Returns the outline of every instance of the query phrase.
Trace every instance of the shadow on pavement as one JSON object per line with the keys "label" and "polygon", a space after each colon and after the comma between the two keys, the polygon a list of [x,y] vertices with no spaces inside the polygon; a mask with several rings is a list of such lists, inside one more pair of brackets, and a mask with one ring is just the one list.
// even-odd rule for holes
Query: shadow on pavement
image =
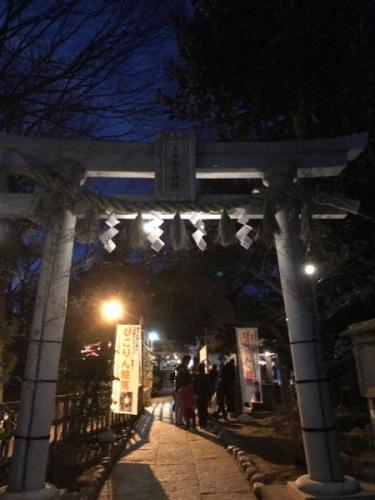
{"label": "shadow on pavement", "polygon": [[150,442],[149,438],[149,434],[152,427],[153,422],[155,418],[154,414],[159,404],[158,404],[153,407],[145,410],[143,414],[139,417],[136,424],[132,430],[129,436],[129,440],[126,445],[125,449],[121,456],[127,455],[133,451]]}
{"label": "shadow on pavement", "polygon": [[[247,449],[249,453],[257,455],[265,460],[282,465],[295,465],[295,457],[290,454],[290,443],[287,439],[282,437],[260,436],[248,436],[241,434],[241,436],[235,433],[242,428],[241,424],[236,422],[219,420],[221,428],[231,434],[233,444],[238,444],[243,448]],[[172,399],[164,398],[152,407],[153,416],[157,420],[161,420],[174,426],[174,415],[172,411]],[[206,429],[197,429],[193,432],[213,442],[217,443],[221,442],[211,428]],[[255,421],[251,423],[251,427],[259,427],[259,423]],[[192,432],[187,430],[185,432]]]}
{"label": "shadow on pavement", "polygon": [[[174,413],[172,410],[172,406],[173,402],[172,398],[163,398],[163,400],[155,403],[152,407],[148,407],[143,414],[138,420],[136,425],[131,434],[125,450],[124,451],[121,456],[126,456],[144,445],[150,442],[149,435],[153,422],[156,420],[162,421],[171,425],[174,425]],[[220,442],[213,428],[201,429],[198,428],[193,431],[185,430],[185,432],[190,432],[198,435],[217,444]]]}
{"label": "shadow on pavement", "polygon": [[[110,500],[120,498],[124,500],[127,499],[131,500],[135,499],[140,500],[167,500],[170,498],[166,493],[159,482],[155,477],[153,472],[150,466],[146,464],[127,462],[119,462],[116,466],[111,475],[111,479],[102,490],[99,499],[102,500]],[[126,481],[122,480],[126,477]]]}
{"label": "shadow on pavement", "polygon": [[[228,471],[227,455],[216,448],[221,444],[217,436],[209,429],[199,429],[192,431],[181,429],[182,433],[186,433],[187,441],[183,438],[180,431],[175,432],[174,423],[174,415],[172,411],[172,398],[154,401],[153,406],[146,409],[143,415],[139,418],[122,457],[126,457],[116,463],[109,478],[100,492],[99,500],[127,499],[132,500],[164,500],[184,498],[202,498],[200,487],[207,488],[215,494],[211,498],[233,498],[229,496],[221,496],[222,488],[232,495],[233,487],[238,495],[234,497],[243,498],[251,493],[247,484],[241,484],[238,470],[233,463],[233,470]],[[209,441],[213,442],[216,446],[207,445]],[[213,467],[212,471],[208,470],[209,466]],[[173,426],[169,431],[168,425]]]}

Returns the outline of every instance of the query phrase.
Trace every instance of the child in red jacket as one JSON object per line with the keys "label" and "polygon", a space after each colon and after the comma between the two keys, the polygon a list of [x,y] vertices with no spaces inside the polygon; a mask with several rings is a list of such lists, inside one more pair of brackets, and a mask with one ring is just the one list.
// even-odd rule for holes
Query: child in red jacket
{"label": "child in red jacket", "polygon": [[195,411],[197,398],[194,392],[193,385],[190,383],[179,390],[184,407],[185,417],[187,429],[195,429]]}

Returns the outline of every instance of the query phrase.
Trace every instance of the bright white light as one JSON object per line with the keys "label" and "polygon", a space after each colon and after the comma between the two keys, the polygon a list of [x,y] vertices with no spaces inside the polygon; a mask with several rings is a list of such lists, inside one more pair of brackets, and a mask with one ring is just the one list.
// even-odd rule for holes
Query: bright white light
{"label": "bright white light", "polygon": [[101,312],[104,319],[109,322],[114,322],[118,320],[123,317],[124,313],[124,308],[122,303],[117,299],[113,299],[103,302],[101,308]]}
{"label": "bright white light", "polygon": [[272,353],[268,351],[265,351],[264,354],[267,358],[268,357],[272,355]]}
{"label": "bright white light", "polygon": [[[199,212],[202,220],[218,220],[222,217],[220,213],[213,213]],[[134,212],[135,213],[116,214],[116,218],[124,220],[133,220],[137,217],[138,213]],[[156,212],[157,217],[163,220],[172,220],[175,214],[172,213]],[[180,212],[181,219],[188,220],[193,216],[193,212]],[[155,215],[147,213],[143,213],[142,216],[145,221],[150,221],[155,219]],[[251,218],[255,220],[264,218],[262,214],[258,213],[259,214],[251,214]],[[330,218],[344,218],[345,216],[341,216],[336,214]],[[230,219],[238,219],[233,214],[229,213]],[[104,216],[101,217],[104,218]]]}
{"label": "bright white light", "polygon": [[154,220],[150,220],[152,221],[145,222],[143,225],[143,229],[145,233],[149,234],[155,227]]}
{"label": "bright white light", "polygon": [[149,341],[154,342],[159,340],[160,338],[159,333],[155,331],[152,331],[148,333],[148,337]]}
{"label": "bright white light", "polygon": [[188,369],[192,369],[194,365],[194,361],[192,357],[191,360],[189,362],[187,367]]}
{"label": "bright white light", "polygon": [[304,270],[305,274],[309,275],[313,275],[316,271],[316,267],[315,265],[311,263],[307,263],[306,265],[305,263]]}

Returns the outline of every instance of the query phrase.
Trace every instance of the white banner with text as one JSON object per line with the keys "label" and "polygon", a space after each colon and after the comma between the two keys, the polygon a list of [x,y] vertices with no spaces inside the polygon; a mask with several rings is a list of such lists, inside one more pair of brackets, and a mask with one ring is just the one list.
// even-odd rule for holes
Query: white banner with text
{"label": "white banner with text", "polygon": [[251,402],[259,401],[261,398],[261,384],[259,359],[258,336],[258,329],[251,327],[242,328],[236,327],[236,334],[238,353],[238,366],[240,377],[242,404],[245,409],[251,409]]}
{"label": "white banner with text", "polygon": [[141,325],[117,325],[114,364],[113,374],[114,378],[112,385],[112,399],[111,410],[115,413],[138,415],[138,399],[140,380],[140,371],[142,347],[141,344]]}

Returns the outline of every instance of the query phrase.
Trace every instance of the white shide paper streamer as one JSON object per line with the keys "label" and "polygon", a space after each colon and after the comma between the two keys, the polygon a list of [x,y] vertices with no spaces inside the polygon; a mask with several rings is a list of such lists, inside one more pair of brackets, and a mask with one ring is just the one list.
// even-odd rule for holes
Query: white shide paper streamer
{"label": "white shide paper streamer", "polygon": [[100,241],[102,242],[105,250],[110,254],[116,247],[116,245],[112,239],[115,236],[120,232],[114,227],[121,222],[113,215],[112,213],[105,222],[105,224],[110,227],[99,236]]}
{"label": "white shide paper streamer", "polygon": [[207,235],[207,234],[203,220],[202,221],[201,216],[198,212],[195,212],[190,216],[190,220],[193,225],[196,229],[196,230],[192,235],[193,238],[198,248],[202,251],[203,251],[207,248],[207,244],[203,237]]}
{"label": "white shide paper streamer", "polygon": [[249,234],[253,228],[247,224],[250,218],[245,209],[241,208],[236,208],[232,215],[233,215],[242,226],[236,233],[235,236],[239,241],[242,246],[247,250],[253,244],[253,240],[249,236]]}
{"label": "white shide paper streamer", "polygon": [[147,235],[147,239],[151,244],[151,248],[157,252],[158,252],[166,245],[161,239],[161,237],[164,232],[160,227],[164,221],[157,216],[153,214],[153,219],[145,224],[145,230],[148,234]]}

